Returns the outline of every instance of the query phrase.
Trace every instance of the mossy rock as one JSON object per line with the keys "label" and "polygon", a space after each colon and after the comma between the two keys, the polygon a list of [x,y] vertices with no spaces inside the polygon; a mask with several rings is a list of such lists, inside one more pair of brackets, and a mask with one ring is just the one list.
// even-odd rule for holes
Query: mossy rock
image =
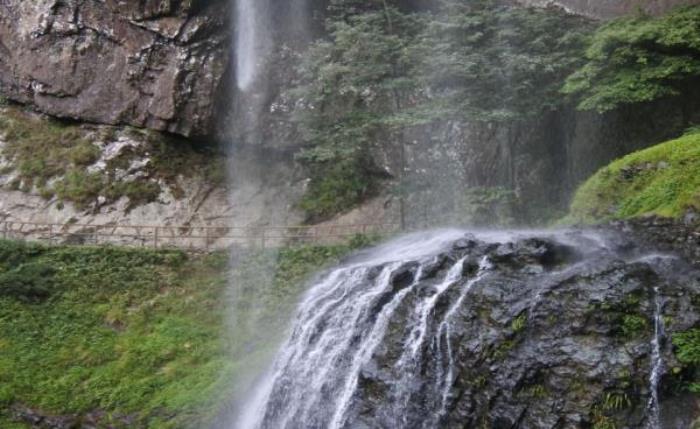
{"label": "mossy rock", "polygon": [[613,162],[599,171],[581,186],[576,193],[572,203],[569,216],[565,219],[565,223],[595,223],[619,219],[627,219],[650,215],[671,218],[680,218],[690,212],[700,212],[700,131],[696,129],[682,137],[629,155]]}

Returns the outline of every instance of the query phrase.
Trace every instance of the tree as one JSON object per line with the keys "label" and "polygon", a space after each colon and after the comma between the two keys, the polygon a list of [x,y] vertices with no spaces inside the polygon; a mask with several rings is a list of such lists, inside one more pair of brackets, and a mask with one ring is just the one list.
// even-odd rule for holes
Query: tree
{"label": "tree", "polygon": [[[304,135],[305,145],[298,158],[309,170],[311,181],[301,204],[311,219],[325,218],[355,206],[378,191],[387,174],[372,158],[378,152],[395,152],[399,171],[393,179],[402,208],[406,195],[422,188],[425,176],[407,174],[405,151],[407,132],[415,127],[455,120],[505,122],[511,131],[505,150],[514,176],[514,147],[519,139],[519,122],[558,108],[565,102],[559,91],[566,76],[582,63],[585,35],[591,26],[584,19],[549,10],[504,7],[491,0],[443,0],[433,9],[416,12],[403,11],[387,0],[333,0],[327,25],[328,37],[313,44],[304,57],[300,68],[302,80],[294,95],[302,101],[295,117]],[[424,187],[425,195],[436,190]]]}
{"label": "tree", "polygon": [[304,105],[295,118],[304,133],[306,146],[297,158],[307,166],[312,174],[309,189],[301,204],[312,219],[324,218],[354,206],[377,190],[379,180],[386,175],[372,159],[375,147],[392,138],[392,132],[384,126],[385,116],[401,109],[403,94],[412,89],[407,77],[411,67],[406,58],[407,47],[412,43],[411,34],[415,34],[420,26],[419,20],[380,2],[379,9],[328,21],[329,39],[315,43],[306,56],[300,68],[303,83],[295,91]]}
{"label": "tree", "polygon": [[466,2],[458,0],[445,0],[444,6],[432,19],[421,39],[417,56],[428,59],[421,64],[420,75],[422,86],[429,89],[430,97],[442,115],[473,120],[502,121],[536,116],[544,111],[556,109],[563,104],[559,91],[562,81],[584,62],[579,56],[585,45],[585,38],[591,26],[586,20],[557,11],[499,6],[489,1]]}
{"label": "tree", "polygon": [[[649,102],[665,97],[674,97],[686,93],[700,82],[700,5],[678,9],[663,17],[655,18],[644,16],[618,19],[603,26],[595,33],[586,52],[587,63],[567,79],[563,92],[579,97],[579,108],[585,110],[596,110],[602,113],[626,104]],[[686,121],[688,116],[686,105]]]}

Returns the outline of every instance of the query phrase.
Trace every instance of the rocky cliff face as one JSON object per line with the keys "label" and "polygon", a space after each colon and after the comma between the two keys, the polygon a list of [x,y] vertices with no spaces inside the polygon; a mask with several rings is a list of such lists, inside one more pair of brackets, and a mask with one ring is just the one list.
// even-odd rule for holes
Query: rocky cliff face
{"label": "rocky cliff face", "polygon": [[100,2],[76,0],[63,1],[47,0],[32,1],[7,0],[0,2],[0,93],[16,101],[35,105],[39,109],[54,116],[104,124],[125,124],[193,136],[210,134],[214,119],[218,90],[228,62],[227,1],[108,1]]}
{"label": "rocky cliff face", "polygon": [[699,273],[673,257],[654,254],[620,236],[577,231],[541,234],[531,232],[466,234],[458,231],[441,231],[402,238],[361,256],[326,274],[305,296],[286,344],[280,350],[273,375],[264,386],[265,397],[250,407],[261,412],[241,427],[268,428],[304,426],[343,428],[409,427],[414,428],[660,428],[688,428],[700,414],[697,398],[684,389],[694,369],[680,362],[671,340],[675,335],[698,326]]}
{"label": "rocky cliff face", "polygon": [[699,4],[697,0],[646,0],[642,1],[636,0],[516,0],[517,2],[527,6],[544,7],[560,7],[572,13],[587,16],[593,18],[608,19],[639,12],[639,11],[650,14],[656,15],[660,15],[678,6],[685,5]]}
{"label": "rocky cliff face", "polygon": [[[512,189],[517,204],[525,203],[513,217],[520,221],[535,222],[545,219],[558,211],[566,211],[570,196],[577,186],[604,165],[619,157],[674,137],[683,132],[687,125],[680,103],[673,100],[664,100],[650,104],[625,107],[606,114],[579,111],[569,108],[547,113],[539,117],[509,124],[462,120],[436,123],[426,127],[418,127],[406,134],[405,143],[408,148],[409,179],[426,185],[429,189],[424,192],[414,192],[409,199],[410,223],[420,224],[424,221],[439,221],[442,215],[458,209],[460,195],[468,188],[501,189]],[[400,170],[398,153],[385,153],[377,156],[388,171],[397,177]],[[486,212],[471,219],[470,224],[492,224],[496,219],[493,213]],[[693,111],[698,112],[697,94],[687,94],[694,106]],[[700,118],[696,112],[690,123]],[[449,225],[454,219],[445,219]]]}

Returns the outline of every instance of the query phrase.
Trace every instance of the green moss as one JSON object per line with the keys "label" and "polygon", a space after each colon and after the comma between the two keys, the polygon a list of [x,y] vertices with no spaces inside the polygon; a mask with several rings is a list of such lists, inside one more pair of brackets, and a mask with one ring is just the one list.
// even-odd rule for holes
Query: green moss
{"label": "green moss", "polygon": [[541,384],[535,384],[527,387],[521,392],[525,397],[540,400],[546,398],[550,393],[546,386],[540,383]]}
{"label": "green moss", "polygon": [[[285,331],[288,318],[309,275],[350,251],[352,246],[311,246],[246,254],[231,273],[228,267],[229,255],[224,253],[193,257],[180,252],[78,247],[48,247],[0,241],[0,427],[25,427],[9,421],[11,404],[21,404],[51,415],[83,415],[96,410],[104,411],[115,427],[125,427],[119,416],[130,416],[136,420],[129,427],[205,427],[229,397],[233,384],[242,382],[248,372],[261,364],[263,355],[273,352],[277,340]],[[231,288],[227,288],[229,278],[233,279]],[[237,303],[233,309],[227,302]]]}
{"label": "green moss", "polygon": [[[161,184],[166,184],[176,197],[184,197],[184,192],[179,186],[178,177],[198,177],[211,186],[221,186],[225,180],[225,157],[219,154],[212,146],[202,142],[194,143],[182,138],[155,132],[130,128],[124,131],[114,127],[103,127],[97,131],[84,129],[76,125],[29,114],[16,107],[8,107],[0,110],[0,133],[8,143],[2,148],[2,155],[12,163],[13,167],[6,168],[3,174],[17,173],[17,178],[9,187],[27,192],[36,191],[45,199],[58,198],[59,202],[71,202],[79,209],[86,209],[96,204],[99,197],[103,197],[106,204],[125,197],[129,200],[128,209],[156,201],[162,191]],[[118,156],[108,161],[104,169],[89,172],[88,167],[96,163],[101,156],[101,148],[89,140],[114,141],[120,132],[124,132],[143,144],[136,147],[124,147]],[[137,179],[124,179],[125,173],[134,160],[150,159],[149,163],[141,169],[142,176]]]}
{"label": "green moss", "polygon": [[580,187],[575,196],[571,205],[570,215],[564,222],[576,222],[591,223],[617,219],[625,219],[648,215],[676,218],[681,216],[689,210],[700,211],[700,133],[692,132],[683,137],[631,154],[612,163],[598,172]]}
{"label": "green moss", "polygon": [[493,348],[491,352],[491,357],[496,361],[502,360],[513,350],[516,345],[516,341],[512,340],[504,340]]}

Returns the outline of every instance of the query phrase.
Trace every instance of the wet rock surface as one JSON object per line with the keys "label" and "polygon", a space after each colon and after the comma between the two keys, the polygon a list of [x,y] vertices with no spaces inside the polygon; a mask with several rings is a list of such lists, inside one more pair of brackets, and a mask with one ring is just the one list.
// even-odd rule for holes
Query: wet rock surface
{"label": "wet rock surface", "polygon": [[[700,272],[681,259],[650,254],[621,234],[606,235],[576,231],[557,233],[517,233],[496,237],[470,236],[456,237],[435,254],[399,258],[402,262],[383,262],[363,272],[356,266],[347,272],[335,271],[317,288],[324,296],[303,303],[289,343],[282,349],[259,428],[292,427],[302,419],[318,427],[355,428],[576,428],[597,427],[642,428],[652,420],[651,391],[658,390],[663,428],[687,428],[700,414],[697,398],[684,391],[682,375],[671,369],[679,367],[670,339],[674,333],[688,330],[700,324]],[[651,383],[653,339],[659,339],[662,377],[657,390]],[[331,294],[330,281],[335,281],[344,298]],[[657,320],[665,326],[664,335],[654,335]],[[321,350],[325,354],[321,364],[313,364]],[[306,373],[303,384],[294,380]],[[354,314],[348,309],[367,308]]]}
{"label": "wet rock surface", "polygon": [[695,212],[689,211],[680,221],[668,218],[662,218],[654,216],[614,222],[603,228],[608,228],[619,231],[629,237],[634,239],[638,246],[646,249],[673,253],[683,258],[697,268],[700,268],[700,220]]}
{"label": "wet rock surface", "polygon": [[228,1],[106,1],[100,2],[76,0],[60,1],[48,0],[32,1],[10,0],[0,3],[0,92],[16,101],[32,104],[42,111],[55,116],[105,124],[125,124],[193,136],[207,135],[212,132],[218,92],[228,61]]}

